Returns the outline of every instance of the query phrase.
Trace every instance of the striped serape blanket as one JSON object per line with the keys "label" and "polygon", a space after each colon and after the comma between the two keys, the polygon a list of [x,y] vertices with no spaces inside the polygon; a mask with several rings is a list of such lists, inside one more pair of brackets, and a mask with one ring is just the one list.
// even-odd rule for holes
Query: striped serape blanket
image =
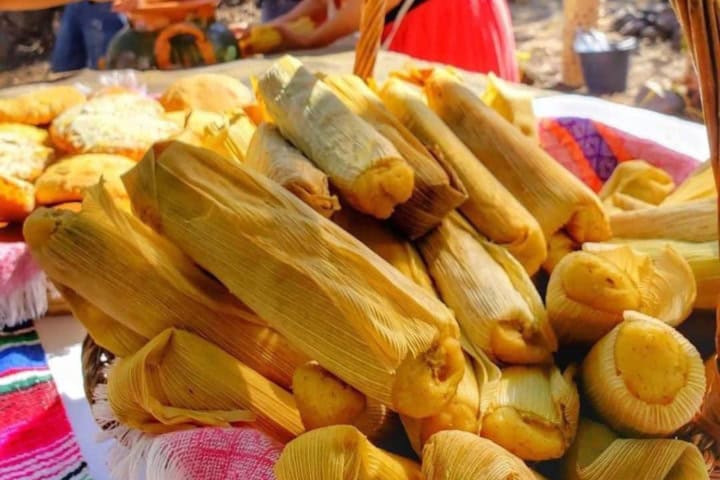
{"label": "striped serape blanket", "polygon": [[89,479],[88,467],[82,456],[45,358],[45,353],[31,321],[17,326],[0,329],[0,480],[62,480]]}

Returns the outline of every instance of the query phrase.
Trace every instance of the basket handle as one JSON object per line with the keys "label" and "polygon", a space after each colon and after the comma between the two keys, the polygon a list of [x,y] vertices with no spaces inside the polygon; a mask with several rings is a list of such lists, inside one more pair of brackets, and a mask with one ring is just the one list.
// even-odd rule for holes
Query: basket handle
{"label": "basket handle", "polygon": [[355,49],[355,59],[353,72],[362,79],[366,80],[372,77],[380,45],[381,38],[384,27],[384,22],[386,6],[386,0],[364,0],[361,14],[360,31],[360,37]]}

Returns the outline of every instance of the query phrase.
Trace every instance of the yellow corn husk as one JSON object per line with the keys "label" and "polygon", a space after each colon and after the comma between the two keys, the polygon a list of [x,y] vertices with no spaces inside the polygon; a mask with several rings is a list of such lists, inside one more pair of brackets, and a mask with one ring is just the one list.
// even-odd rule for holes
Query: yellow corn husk
{"label": "yellow corn husk", "polygon": [[471,358],[466,354],[465,372],[463,378],[459,384],[455,395],[451,401],[445,406],[441,412],[433,416],[420,419],[415,419],[403,416],[400,417],[408,438],[413,448],[418,455],[422,455],[423,445],[437,432],[448,430],[457,430],[471,433],[477,435],[480,430],[480,397],[478,381]]}
{"label": "yellow corn husk", "polygon": [[464,334],[473,346],[483,351],[494,360],[510,363],[546,363],[552,361],[552,354],[557,348],[557,343],[549,323],[541,300],[530,278],[520,264],[504,249],[485,240],[457,213],[453,213],[435,230],[419,241],[418,246],[443,300],[454,312]]}
{"label": "yellow corn husk", "polygon": [[293,377],[293,393],[303,424],[308,431],[328,426],[345,424],[354,426],[371,440],[376,441],[382,440],[395,430],[398,424],[397,414],[378,402],[370,399],[323,368],[316,362],[308,362],[297,369]]}
{"label": "yellow corn husk", "polygon": [[[248,35],[239,41],[239,45],[243,56],[266,53],[276,49],[282,44],[282,35],[274,26],[260,24],[251,27]],[[315,28],[315,24],[311,18],[307,16],[302,16],[288,23],[288,28],[295,33],[302,35],[306,35],[312,32]]]}
{"label": "yellow corn husk", "polygon": [[500,446],[488,440],[467,432],[457,431],[443,431],[432,436],[424,448],[422,456],[422,471],[426,480],[535,480],[536,476],[526,465],[522,460]]}
{"label": "yellow corn husk", "polygon": [[641,240],[625,239],[614,239],[613,242],[628,244],[635,250],[655,256],[669,246],[682,256],[688,263],[695,278],[697,293],[694,307],[701,309],[714,309],[720,302],[720,256],[717,241],[704,242],[700,243],[675,241],[656,239]]}
{"label": "yellow corn husk", "polygon": [[670,325],[677,326],[691,314],[697,291],[693,273],[687,261],[670,246],[650,255],[634,250],[628,245],[599,244],[585,243],[582,251],[572,253],[563,258],[553,271],[548,284],[546,302],[548,318],[561,344],[576,343],[594,343],[623,321],[623,311],[635,310],[657,318]]}
{"label": "yellow corn husk", "polygon": [[351,205],[360,211],[382,219],[390,217],[397,205],[406,201],[411,197],[414,186],[414,171],[403,158],[391,142],[377,132],[373,127],[353,113],[332,91],[328,86],[317,78],[298,60],[286,55],[276,62],[258,81],[258,94],[268,112],[283,134],[326,174]]}
{"label": "yellow corn husk", "polygon": [[111,317],[69,288],[55,281],[55,286],[69,306],[73,316],[81,322],[96,343],[116,356],[123,357],[128,356],[139,350],[147,343],[148,339],[137,333]]}
{"label": "yellow corn husk", "polygon": [[701,453],[695,445],[679,440],[663,439],[657,440],[621,439],[606,426],[583,418],[580,423],[575,441],[562,461],[561,468],[564,480],[595,480],[616,479],[665,480],[708,479],[707,467]]}
{"label": "yellow corn husk", "polygon": [[255,425],[284,443],[302,433],[304,429],[292,395],[213,344],[189,332],[176,329],[166,329],[133,355],[120,359],[112,368],[108,376],[108,401],[117,419],[125,425],[148,433],[162,433],[197,426],[229,427],[232,423],[240,421],[254,421]]}
{"label": "yellow corn husk", "polygon": [[[294,368],[308,360],[233,296],[220,284],[212,279],[173,245],[127,212],[119,210],[101,184],[87,191],[81,212],[51,209],[39,209],[25,222],[23,233],[34,257],[51,278],[59,281],[117,321],[146,339],[150,339],[168,327],[176,327],[189,330],[216,344],[241,361],[282,386],[289,386]],[[94,339],[101,345],[114,341],[115,333],[111,330],[101,330]]]}
{"label": "yellow corn husk", "polygon": [[340,425],[322,428],[305,433],[286,445],[274,468],[274,472],[278,480],[424,480],[419,465],[412,461],[377,448],[355,427],[346,425]]}
{"label": "yellow corn husk", "polygon": [[644,239],[653,239],[657,238],[695,242],[718,240],[718,233],[717,220],[718,216],[717,201],[713,199],[704,200],[673,205],[662,205],[654,208],[613,213],[610,217],[610,223],[614,237]]}
{"label": "yellow corn husk", "polygon": [[242,165],[232,165],[210,152],[175,142],[152,148],[137,166],[123,177],[135,211],[156,230],[161,231],[304,353],[328,370],[369,397],[410,416],[422,417],[434,414],[452,397],[463,373],[463,359],[458,340],[459,329],[451,311],[430,294],[407,279],[357,240],[275,183]]}
{"label": "yellow corn husk", "polygon": [[528,460],[547,460],[561,457],[573,441],[577,427],[579,412],[579,395],[573,380],[576,368],[570,366],[563,374],[554,366],[515,366],[503,369],[500,380],[486,383],[481,389],[482,436],[491,440],[523,459]]}
{"label": "yellow corn husk", "polygon": [[227,130],[229,127],[229,118],[222,114],[197,110],[193,110],[186,112],[177,112],[184,116],[183,129],[174,139],[180,141],[196,146],[209,149],[228,159],[238,161],[235,155],[230,151],[226,145]]}
{"label": "yellow corn husk", "polygon": [[420,91],[400,80],[391,77],[381,89],[380,95],[386,106],[424,145],[452,167],[467,190],[468,199],[458,208],[476,229],[492,241],[506,247],[523,265],[530,275],[538,270],[546,255],[545,239],[537,221],[488,170],[456,136],[450,129],[426,104]]}
{"label": "yellow corn husk", "polygon": [[258,127],[247,151],[245,164],[280,184],[325,217],[329,217],[340,208],[337,197],[330,194],[327,176],[319,170],[305,157],[296,149],[287,143],[274,125],[264,123]]}
{"label": "yellow corn husk", "polygon": [[581,245],[576,242],[562,231],[558,231],[551,236],[548,240],[548,254],[543,266],[546,272],[552,273],[560,261],[569,254],[580,249]]}
{"label": "yellow corn husk", "polygon": [[535,142],[539,142],[538,123],[534,113],[532,100],[533,98],[532,94],[525,90],[520,89],[499,78],[495,74],[491,73],[487,77],[488,83],[486,89],[481,96],[482,101],[498,113],[517,128],[526,136]]}
{"label": "yellow corn husk", "polygon": [[473,92],[454,77],[441,70],[436,70],[430,78],[425,89],[430,106],[490,171],[530,212],[538,221],[546,237],[563,228],[570,237],[579,242],[607,240],[612,235],[607,218],[598,199],[591,190],[560,165],[534,142],[523,135],[501,116],[483,103]]}
{"label": "yellow corn husk", "polygon": [[673,205],[707,199],[717,198],[717,191],[710,161],[704,163],[679,185],[662,203],[662,205]]}
{"label": "yellow corn husk", "polygon": [[639,210],[656,207],[656,206],[626,194],[618,192],[612,194],[604,200],[603,207],[609,216],[618,212],[626,211]]}
{"label": "yellow corn husk", "polygon": [[407,202],[397,206],[391,218],[396,227],[412,239],[420,237],[436,226],[447,214],[463,203],[467,198],[465,187],[456,177],[450,166],[445,170],[419,140],[384,106],[382,101],[365,83],[361,78],[354,75],[328,75],[322,79],[354,113],[373,126],[395,146],[402,156],[414,170],[415,182],[413,194]]}
{"label": "yellow corn husk", "polygon": [[690,421],[699,410],[704,396],[706,383],[704,366],[701,357],[693,345],[672,327],[656,319],[633,311],[627,311],[624,316],[625,320],[593,346],[583,363],[582,377],[584,390],[590,402],[601,417],[614,429],[627,435],[668,436]]}
{"label": "yellow corn husk", "polygon": [[256,126],[247,114],[243,111],[238,111],[229,116],[227,124],[222,127],[216,124],[211,125],[208,131],[210,135],[222,141],[222,147],[228,151],[233,159],[239,162],[244,162],[253,136],[256,130]]}
{"label": "yellow corn husk", "polygon": [[599,197],[604,200],[617,193],[621,193],[652,205],[658,205],[674,190],[675,186],[673,179],[666,171],[651,165],[643,160],[633,160],[620,163],[603,186],[599,193]]}
{"label": "yellow corn husk", "polygon": [[405,240],[379,221],[371,217],[359,213],[349,208],[345,208],[335,214],[331,220],[352,235],[404,275],[433,295],[437,295],[430,277],[423,261],[413,244]]}

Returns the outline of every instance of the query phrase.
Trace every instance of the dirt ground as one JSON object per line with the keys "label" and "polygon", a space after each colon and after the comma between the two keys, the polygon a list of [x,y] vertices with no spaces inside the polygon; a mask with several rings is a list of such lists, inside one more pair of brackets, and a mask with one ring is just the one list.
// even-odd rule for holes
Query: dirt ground
{"label": "dirt ground", "polygon": [[[513,18],[518,50],[524,59],[523,66],[527,76],[536,87],[552,89],[561,87],[561,39],[563,22],[562,9],[562,0],[512,0],[510,4]],[[641,41],[637,52],[632,56],[627,92],[611,95],[607,99],[632,105],[639,89],[647,80],[654,80],[667,87],[673,81],[681,78],[686,73],[687,63],[686,56],[669,42],[651,42]],[[8,71],[0,71],[0,87],[56,78],[66,74],[52,74],[46,60],[48,52],[42,52],[45,57]],[[258,12],[252,0],[225,0],[218,11],[219,20],[226,22],[245,21],[251,23],[258,20]],[[601,22],[601,30],[609,29],[613,12],[624,5],[638,3],[630,0],[605,0],[604,11]]]}

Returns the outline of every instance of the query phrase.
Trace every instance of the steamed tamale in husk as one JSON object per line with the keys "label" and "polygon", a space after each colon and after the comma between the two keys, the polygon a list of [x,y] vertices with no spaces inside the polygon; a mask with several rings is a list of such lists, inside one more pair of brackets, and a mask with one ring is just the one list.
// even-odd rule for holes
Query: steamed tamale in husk
{"label": "steamed tamale in husk", "polygon": [[323,368],[316,362],[307,362],[294,372],[292,390],[304,427],[309,430],[335,425],[353,425],[373,442],[382,441],[398,430],[400,426],[398,416],[386,406],[367,397]]}
{"label": "steamed tamale in husk", "polygon": [[601,199],[605,201],[615,194],[620,193],[651,205],[659,205],[674,190],[675,186],[673,179],[668,173],[661,169],[653,166],[643,160],[633,160],[620,163],[615,169],[598,194]]}
{"label": "steamed tamale in husk", "polygon": [[657,255],[669,246],[684,258],[688,263],[695,278],[697,293],[694,307],[701,309],[713,309],[720,304],[720,254],[717,240],[705,242],[687,242],[657,239],[634,240],[630,239],[614,239],[613,242],[628,244],[635,250],[652,255]]}
{"label": "steamed tamale in husk", "polygon": [[662,203],[662,205],[671,205],[713,198],[718,198],[712,167],[710,162],[705,162],[700,166],[677,187]]}
{"label": "steamed tamale in husk", "polygon": [[614,326],[622,322],[624,310],[635,310],[657,318],[670,325],[676,326],[683,322],[691,313],[696,296],[695,278],[687,261],[669,245],[650,256],[634,250],[628,245],[585,243],[582,250],[565,256],[552,272],[547,289],[546,300],[548,318],[561,344],[574,343],[593,343],[609,332]]}
{"label": "steamed tamale in husk", "polygon": [[244,113],[229,113],[228,116],[218,113],[210,112],[198,110],[172,112],[172,115],[179,115],[183,117],[182,125],[184,129],[173,139],[211,150],[226,158],[239,161],[243,159],[237,157],[227,148],[227,133],[230,127],[230,118],[235,119],[236,123],[239,116],[244,116]]}
{"label": "steamed tamale in husk", "polygon": [[533,142],[479,99],[471,90],[455,77],[438,68],[428,79],[425,90],[430,106],[489,170],[530,212],[539,222],[546,238],[563,228],[570,237],[579,242],[607,240],[611,235],[607,218],[598,199],[592,191]]}
{"label": "steamed tamale in husk", "polygon": [[608,215],[621,211],[638,210],[650,208],[654,207],[655,205],[646,202],[629,195],[618,192],[612,194],[604,200],[603,205]]}
{"label": "steamed tamale in husk", "polygon": [[517,87],[499,78],[491,72],[487,78],[487,86],[481,97],[482,101],[498,113],[517,128],[524,135],[536,142],[539,142],[538,124],[534,113],[532,101],[533,99],[532,94]]}
{"label": "steamed tamale in husk", "polygon": [[503,248],[488,241],[478,234],[461,215],[455,212],[447,217],[440,226],[418,242],[419,248],[443,300],[454,311],[463,333],[471,344],[484,352],[494,360],[519,364],[551,362],[552,354],[557,348],[557,343],[538,293],[522,265]]}
{"label": "steamed tamale in husk", "polygon": [[310,161],[284,139],[275,126],[264,122],[257,129],[251,141],[246,154],[245,165],[265,175],[287,189],[323,216],[330,217],[340,206],[337,197],[330,193],[327,176],[313,165]]}
{"label": "steamed tamale in husk", "polygon": [[582,378],[584,391],[591,404],[606,423],[619,432],[629,435],[654,436],[668,436],[689,422],[698,413],[704,396],[706,383],[704,367],[701,357],[693,345],[672,327],[654,318],[628,310],[624,315],[625,320],[593,346],[583,363]]}
{"label": "steamed tamale in husk", "polygon": [[328,370],[369,397],[410,416],[421,417],[435,414],[450,400],[463,374],[464,364],[459,341],[459,329],[451,311],[430,294],[405,277],[353,237],[320,215],[277,184],[246,167],[229,163],[211,152],[174,142],[155,146],[136,167],[123,177],[134,208],[142,219],[173,242],[222,282],[236,295],[304,353]]}
{"label": "steamed tamale in husk", "polygon": [[284,56],[272,65],[258,81],[257,92],[268,113],[285,137],[307,156],[315,165],[326,173],[333,184],[350,204],[360,211],[382,219],[390,217],[397,205],[404,203],[412,196],[414,185],[414,175],[412,167],[405,161],[392,143],[379,133],[368,123],[353,113],[333,92],[329,87],[304,67],[300,61],[290,56]]}
{"label": "steamed tamale in husk", "polygon": [[119,359],[112,367],[108,376],[107,399],[116,418],[125,425],[148,433],[161,433],[199,426],[229,427],[234,422],[251,422],[280,441],[288,441],[304,431],[293,397],[289,392],[274,384],[215,345],[191,333],[176,329],[167,329],[159,334],[133,355]]}
{"label": "steamed tamale in husk", "polygon": [[422,472],[427,480],[535,480],[535,475],[521,459],[491,441],[467,432],[457,431],[443,431],[432,436],[424,448],[422,458]]}
{"label": "steamed tamale in husk", "polygon": [[548,240],[548,248],[547,257],[543,263],[543,267],[547,273],[551,273],[562,259],[569,254],[580,249],[581,245],[575,241],[562,231],[557,231]]}
{"label": "steamed tamale in husk", "polygon": [[530,275],[538,270],[546,255],[546,245],[544,236],[537,221],[489,171],[455,135],[450,129],[426,104],[421,92],[402,81],[391,77],[380,91],[380,96],[389,110],[429,149],[451,166],[467,190],[468,199],[458,208],[477,230],[494,242],[506,247],[523,265]]}
{"label": "steamed tamale in husk", "polygon": [[663,205],[653,208],[620,212],[613,213],[610,217],[610,223],[614,237],[644,239],[654,239],[658,238],[693,242],[718,241],[718,212],[716,199],[707,199],[698,201],[669,205]]}
{"label": "steamed tamale in husk", "polygon": [[365,436],[354,427],[345,425],[322,428],[305,433],[286,445],[274,468],[275,476],[280,480],[424,480],[418,463],[382,450],[373,445]]}
{"label": "steamed tamale in husk", "polygon": [[653,480],[700,480],[709,478],[703,456],[696,446],[685,441],[669,439],[622,439],[614,432],[604,425],[585,419],[581,419],[575,441],[561,462],[562,478],[566,480],[595,480],[618,479]]}
{"label": "steamed tamale in husk", "polygon": [[[24,235],[34,257],[50,278],[72,290],[113,319],[148,340],[167,328],[176,327],[191,331],[214,343],[249,366],[280,385],[289,387],[294,369],[308,360],[218,283],[199,268],[174,245],[143,224],[139,219],[120,209],[99,184],[87,191],[81,212],[51,209],[38,209],[24,224]],[[115,330],[95,329],[97,344],[106,345],[114,341]]]}
{"label": "steamed tamale in husk", "polygon": [[415,174],[414,190],[410,199],[396,207],[391,219],[398,229],[412,239],[420,237],[436,226],[446,215],[464,202],[467,197],[464,185],[456,177],[450,166],[446,166],[448,171],[444,170],[422,143],[385,107],[380,99],[359,77],[352,75],[328,75],[322,79],[354,113],[374,127],[380,133],[390,141],[413,169]]}
{"label": "steamed tamale in husk", "polygon": [[491,440],[523,459],[528,460],[544,460],[560,458],[571,444],[576,433],[580,404],[578,391],[574,381],[575,367],[571,366],[563,373],[554,366],[514,366],[503,368],[500,380],[485,382],[481,388],[482,436]]}

